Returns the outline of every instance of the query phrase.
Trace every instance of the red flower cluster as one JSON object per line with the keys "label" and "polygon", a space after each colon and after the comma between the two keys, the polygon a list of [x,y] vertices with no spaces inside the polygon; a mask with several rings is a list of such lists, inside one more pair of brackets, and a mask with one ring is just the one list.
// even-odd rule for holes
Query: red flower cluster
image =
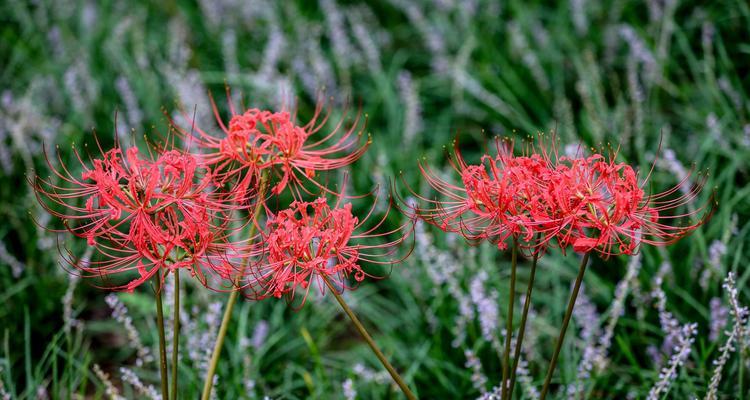
{"label": "red flower cluster", "polygon": [[[218,200],[210,186],[212,174],[210,169],[199,164],[194,156],[174,150],[164,151],[154,159],[143,157],[135,147],[129,148],[124,154],[118,146],[92,161],[92,167],[87,167],[77,152],[75,154],[82,163],[83,171],[79,177],[71,173],[67,167],[57,170],[49,163],[57,179],[37,177],[34,182],[35,192],[39,201],[52,215],[61,219],[67,231],[87,240],[88,244],[95,247],[102,258],[79,267],[82,276],[106,280],[121,276],[137,276],[126,283],[119,281],[109,286],[113,289],[131,291],[160,271],[164,274],[179,268],[187,270],[205,285],[230,276],[235,269],[229,259],[231,255],[242,251],[243,243],[230,241],[229,237],[238,227],[230,228],[229,207]],[[68,254],[71,265],[76,266],[73,255]],[[60,179],[66,186],[57,185]]]}
{"label": "red flower cluster", "polygon": [[[134,147],[124,152],[118,147],[104,153],[89,166],[76,151],[83,170],[78,176],[65,166],[58,170],[48,163],[56,178],[35,178],[33,183],[38,200],[54,216],[62,220],[66,230],[85,239],[100,255],[86,265],[76,266],[74,257],[68,252],[68,261],[81,271],[82,276],[108,280],[117,276],[124,277],[106,285],[110,289],[131,291],[158,273],[165,275],[177,269],[187,269],[207,287],[236,289],[240,285],[247,287],[253,298],[293,294],[299,285],[307,289],[313,277],[327,276],[341,287],[347,287],[349,274],[359,282],[367,275],[360,266],[361,261],[386,263],[375,256],[388,257],[404,238],[381,244],[352,244],[360,239],[397,233],[400,229],[379,235],[370,230],[362,233],[354,232],[368,220],[373,210],[361,221],[352,214],[352,204],[331,206],[322,197],[311,203],[302,200],[305,190],[303,178],[312,182],[319,193],[336,194],[314,179],[319,172],[338,168],[358,160],[370,142],[361,144],[361,131],[357,131],[359,118],[341,135],[343,119],[329,133],[319,134],[330,118],[319,104],[311,121],[303,126],[295,124],[291,113],[250,109],[239,115],[230,104],[232,116],[227,127],[221,120],[214,103],[214,110],[223,134],[215,137],[200,128],[190,127],[198,133],[193,137],[185,127],[172,127],[191,146],[198,146],[197,154],[151,147],[147,159]],[[288,188],[295,200],[288,209],[275,214],[267,204],[266,187],[271,187],[270,196],[278,196]],[[259,215],[265,211],[268,218],[264,232],[252,234],[261,226]]]}
{"label": "red flower cluster", "polygon": [[513,144],[498,141],[497,156],[484,155],[478,165],[467,165],[454,144],[454,157],[449,156],[451,166],[461,176],[461,184],[454,184],[440,177],[424,163],[420,163],[420,169],[430,185],[446,198],[439,200],[420,197],[428,206],[415,208],[416,214],[444,231],[459,232],[469,240],[490,240],[496,242],[501,249],[507,247],[508,238],[516,238],[524,248],[539,251],[552,242],[564,249],[571,245],[578,252],[595,251],[605,256],[636,253],[640,243],[663,245],[673,242],[688,234],[705,221],[709,214],[687,225],[675,226],[666,222],[692,217],[705,210],[705,206],[684,214],[674,214],[673,210],[694,201],[702,189],[704,180],[679,197],[669,198],[679,190],[680,185],[659,194],[647,195],[643,189],[647,179],[639,184],[638,175],[629,165],[608,160],[599,154],[588,157],[557,157],[555,149],[528,147],[522,156],[513,156]]}
{"label": "red flower cluster", "polygon": [[[374,233],[385,220],[385,216],[366,231],[363,227],[373,214],[374,206],[362,221],[353,214],[351,203],[341,204],[341,197],[333,207],[322,197],[311,202],[294,201],[289,208],[281,211],[269,219],[261,250],[262,260],[248,277],[248,296],[255,299],[286,295],[293,300],[298,290],[303,292],[303,305],[314,280],[321,293],[325,292],[325,279],[330,279],[335,286],[344,289],[351,289],[349,277],[353,276],[356,282],[361,282],[367,276],[374,277],[363,270],[361,263],[366,262],[374,264],[394,264],[405,257],[394,257],[398,247],[408,236],[410,223],[389,232]],[[396,240],[373,243],[377,238],[398,234]]]}
{"label": "red flower cluster", "polygon": [[324,111],[323,105],[319,102],[310,121],[304,125],[296,125],[294,116],[288,112],[271,112],[252,108],[238,115],[230,101],[231,118],[226,125],[221,118],[214,103],[214,113],[224,134],[217,137],[196,126],[177,128],[179,134],[194,143],[200,149],[202,161],[217,171],[217,183],[232,185],[229,189],[239,202],[253,194],[252,189],[259,181],[264,170],[275,175],[276,181],[271,194],[279,195],[288,185],[292,185],[292,193],[297,199],[302,199],[302,192],[311,193],[303,187],[304,180],[312,182],[317,190],[330,191],[325,186],[314,180],[317,172],[337,169],[352,163],[363,155],[370,143],[369,137],[362,144],[362,130],[358,130],[359,114],[350,127],[339,134],[343,127],[344,119],[340,120],[334,128],[320,139],[310,140],[311,136],[321,131],[328,122],[331,110]]}
{"label": "red flower cluster", "polygon": [[425,163],[419,162],[420,171],[430,185],[445,198],[440,200],[423,197],[411,190],[415,196],[429,205],[425,208],[415,207],[418,216],[448,232],[459,232],[468,239],[476,241],[490,239],[496,242],[501,249],[506,247],[508,238],[522,234],[528,240],[532,239],[534,231],[531,217],[539,205],[539,190],[549,169],[547,160],[537,154],[521,157],[514,157],[505,144],[497,141],[497,156],[484,155],[478,165],[467,164],[458,150],[458,145],[454,142],[454,155],[448,154],[449,165],[460,176],[461,184],[454,184],[442,178]]}

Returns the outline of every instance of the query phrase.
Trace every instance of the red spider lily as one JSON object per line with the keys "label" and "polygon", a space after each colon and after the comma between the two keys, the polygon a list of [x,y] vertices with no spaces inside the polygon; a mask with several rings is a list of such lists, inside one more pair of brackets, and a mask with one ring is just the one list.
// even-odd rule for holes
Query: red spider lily
{"label": "red spider lily", "polygon": [[533,148],[527,156],[514,156],[512,152],[513,144],[509,142],[502,142],[497,140],[497,156],[483,155],[479,165],[467,164],[459,151],[457,142],[454,142],[453,152],[455,157],[448,154],[449,163],[452,168],[461,177],[461,184],[454,184],[440,177],[426,163],[420,162],[418,167],[430,186],[447,199],[443,200],[425,198],[412,190],[412,194],[429,205],[425,207],[414,207],[415,214],[430,223],[447,232],[459,232],[466,238],[473,241],[486,239],[495,241],[500,249],[506,248],[508,238],[522,236],[527,243],[532,243],[535,223],[531,218],[535,208],[539,207],[541,183],[547,178],[549,160],[546,153],[537,154]]}
{"label": "red spider lily", "polygon": [[557,243],[563,250],[570,245],[578,252],[596,251],[605,257],[622,254],[632,254],[638,250],[639,244],[664,245],[672,243],[685,236],[704,223],[711,214],[709,209],[704,217],[683,226],[667,223],[692,217],[706,210],[707,205],[686,213],[673,213],[674,209],[690,204],[701,192],[705,179],[680,196],[670,199],[685,183],[661,193],[648,196],[643,189],[649,177],[639,184],[637,173],[628,165],[607,160],[601,155],[571,158],[558,156],[553,138],[551,147],[540,137],[538,146],[526,146],[523,156],[513,156],[512,145],[497,145],[497,156],[483,155],[479,165],[467,165],[454,143],[455,158],[449,156],[450,166],[461,176],[461,184],[454,184],[440,177],[424,163],[418,164],[428,183],[445,199],[429,199],[412,192],[429,207],[414,207],[415,214],[445,231],[461,233],[467,239],[476,241],[486,239],[497,241],[499,249],[505,248],[507,239],[513,237],[520,239],[521,248],[539,251],[551,243]]}
{"label": "red spider lily", "polygon": [[221,118],[216,105],[212,100],[213,112],[224,134],[216,136],[199,127],[191,126],[190,131],[195,131],[194,136],[186,129],[176,127],[178,133],[196,145],[201,151],[201,161],[215,169],[217,182],[222,185],[229,183],[237,199],[241,200],[260,178],[262,170],[271,170],[276,181],[270,192],[277,195],[291,184],[295,198],[301,198],[300,189],[310,194],[303,186],[304,180],[310,181],[321,190],[331,192],[314,179],[318,172],[336,169],[351,164],[361,157],[371,142],[369,138],[363,143],[358,114],[350,128],[343,129],[344,122],[343,118],[328,132],[317,138],[313,137],[322,131],[330,118],[331,109],[324,111],[324,103],[318,102],[311,120],[302,126],[296,123],[296,113],[266,111],[253,108],[238,114],[230,100],[229,104],[231,115],[228,125]]}
{"label": "red spider lily", "polygon": [[[397,256],[399,245],[407,239],[413,227],[410,222],[390,231],[375,233],[387,218],[388,212],[369,229],[363,228],[373,214],[375,204],[362,220],[353,214],[351,203],[341,204],[341,196],[332,207],[325,198],[321,197],[311,202],[294,201],[289,208],[279,212],[268,220],[262,248],[257,251],[263,261],[255,264],[248,276],[248,297],[255,299],[286,296],[291,302],[300,290],[304,293],[300,306],[304,304],[311,287],[316,283],[321,293],[325,293],[324,277],[330,280],[334,286],[352,290],[349,279],[352,275],[357,284],[369,276],[377,278],[364,270],[362,263],[389,265],[402,261],[409,254]],[[385,238],[393,235],[399,236],[391,240]]]}
{"label": "red spider lily", "polygon": [[[681,196],[669,198],[678,191],[684,182],[662,193],[647,195],[642,187],[648,182],[648,176],[642,183],[638,184],[638,174],[629,165],[608,160],[603,156],[598,154],[589,157],[569,158],[561,157],[548,186],[549,202],[548,215],[539,214],[534,217],[546,222],[541,225],[550,238],[554,236],[562,246],[572,245],[575,251],[582,252],[596,251],[605,257],[614,255],[635,253],[641,243],[660,246],[670,244],[689,234],[708,219],[713,208],[706,211],[707,205],[685,213],[673,213],[675,209],[689,204],[698,196],[705,182],[705,178]],[[686,225],[673,225],[666,222],[688,219],[706,210],[704,216]]]}
{"label": "red spider lily", "polygon": [[66,230],[78,237],[85,238],[90,246],[95,247],[101,260],[95,260],[85,265],[76,265],[75,258],[69,252],[66,257],[71,265],[79,269],[83,277],[106,279],[117,276],[124,277],[137,273],[137,277],[124,284],[108,285],[110,289],[131,291],[157,273],[167,273],[179,268],[188,270],[205,285],[209,285],[208,273],[212,281],[227,279],[236,269],[230,260],[243,251],[245,242],[231,242],[230,237],[243,227],[231,219],[233,207],[218,200],[213,194],[211,170],[199,164],[194,156],[174,150],[165,151],[153,159],[143,158],[136,147],[128,148],[124,158],[120,147],[114,147],[87,166],[78,152],[73,150],[84,171],[76,176],[59,160],[62,167],[58,170],[48,163],[56,178],[44,179],[36,177],[33,183],[37,199],[50,214],[62,220]]}

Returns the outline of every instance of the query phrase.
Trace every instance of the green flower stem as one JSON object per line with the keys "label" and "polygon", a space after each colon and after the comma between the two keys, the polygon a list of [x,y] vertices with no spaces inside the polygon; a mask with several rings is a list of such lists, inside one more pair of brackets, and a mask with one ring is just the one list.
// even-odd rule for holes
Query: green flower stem
{"label": "green flower stem", "polygon": [[744,400],[745,398],[744,391],[744,369],[745,361],[742,352],[740,351],[738,359],[739,367],[739,389],[740,396],[739,400]]}
{"label": "green flower stem", "polygon": [[529,282],[527,288],[522,316],[520,324],[519,333],[515,346],[514,353],[514,358],[510,379],[508,399],[512,399],[512,396],[516,379],[517,370],[520,358],[520,354],[524,337],[528,314],[530,308],[531,298],[539,254],[535,253],[533,258],[529,278]]}
{"label": "green flower stem", "polygon": [[[239,290],[233,290],[228,298],[224,313],[210,361],[204,383],[201,399],[205,400],[209,399],[213,384],[213,379],[221,352],[233,309],[239,295]],[[257,229],[257,216],[261,209],[263,201],[261,201],[265,196],[267,186],[268,176],[267,172],[263,172],[259,184],[259,191],[258,196],[261,200],[258,200],[255,207],[252,215],[253,221],[250,228],[249,237],[253,237]],[[239,278],[243,275],[246,265],[243,263],[240,268],[240,273],[235,284],[239,284]]]}
{"label": "green flower stem", "polygon": [[168,380],[166,346],[163,311],[162,306],[162,296],[163,278],[160,270],[157,273],[157,285],[155,289],[155,294],[157,314],[157,322],[159,341],[159,350],[160,372],[162,396],[163,399],[169,399]]}
{"label": "green flower stem", "polygon": [[180,292],[179,273],[179,269],[175,269],[174,274],[174,294],[173,327],[173,338],[172,361],[172,375],[171,400],[177,400],[178,374],[178,366],[180,321]]}
{"label": "green flower stem", "polygon": [[209,400],[213,384],[213,378],[224,341],[234,305],[238,296],[238,291],[236,290],[231,292],[225,310],[215,344],[207,373],[205,379],[201,400]]}
{"label": "green flower stem", "polygon": [[324,281],[355,327],[362,336],[396,383],[404,394],[409,400],[416,400],[416,396],[412,392],[395,369],[386,358],[365,328],[347,304],[343,298],[333,286],[328,278],[324,275],[322,275]]}
{"label": "green flower stem", "polygon": [[515,289],[517,263],[518,243],[516,237],[513,241],[511,268],[511,276],[509,292],[508,309],[506,324],[505,346],[504,348],[502,366],[501,399],[508,399],[508,389],[507,385],[509,372],[511,339],[512,333],[514,307]]}
{"label": "green flower stem", "polygon": [[589,258],[590,253],[585,253],[581,262],[574,286],[568,304],[565,316],[564,317],[563,324],[560,330],[556,346],[551,360],[549,366],[541,394],[540,395],[540,400],[544,400],[548,392],[551,381],[562,345],[572,314]]}

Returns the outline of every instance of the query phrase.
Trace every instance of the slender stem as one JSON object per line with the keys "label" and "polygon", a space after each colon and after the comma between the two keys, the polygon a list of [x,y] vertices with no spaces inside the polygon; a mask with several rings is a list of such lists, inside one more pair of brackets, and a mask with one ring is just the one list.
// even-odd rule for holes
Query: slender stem
{"label": "slender stem", "polygon": [[66,371],[66,376],[68,380],[68,390],[66,398],[70,400],[72,399],[72,395],[74,392],[74,385],[73,362],[74,362],[73,355],[74,353],[72,349],[73,345],[72,342],[71,331],[71,327],[69,327],[66,333],[67,356]]}
{"label": "slender stem", "polygon": [[169,399],[168,383],[167,362],[165,339],[164,319],[162,305],[162,296],[163,278],[160,270],[156,275],[158,284],[155,289],[155,293],[157,313],[157,323],[159,339],[159,350],[160,372],[161,381],[162,399]]}
{"label": "slender stem", "polygon": [[518,245],[517,240],[514,236],[512,252],[511,271],[511,276],[509,292],[508,311],[506,322],[505,347],[504,347],[502,367],[502,376],[501,399],[508,399],[508,386],[507,388],[510,360],[510,352],[513,321],[514,305],[517,262]]}
{"label": "slender stem", "polygon": [[173,327],[173,338],[172,361],[171,359],[172,367],[172,382],[171,390],[172,400],[177,400],[178,374],[179,337],[180,327],[180,294],[179,273],[179,269],[175,269],[174,274],[174,294]]}
{"label": "slender stem", "polygon": [[362,336],[380,361],[390,374],[394,381],[400,388],[408,400],[416,400],[416,396],[412,392],[395,369],[386,358],[362,324],[330,281],[325,275],[321,275],[324,281],[356,328]]}
{"label": "slender stem", "polygon": [[213,378],[224,341],[234,305],[238,296],[238,291],[231,292],[225,310],[222,321],[209,365],[205,380],[201,399],[205,400],[209,399],[213,384]]}
{"label": "slender stem", "polygon": [[534,255],[531,267],[529,278],[520,325],[518,337],[515,345],[513,367],[512,365],[509,388],[508,399],[512,399],[512,396],[516,379],[517,370],[520,358],[520,354],[524,337],[528,314],[530,308],[531,298],[539,254],[537,251]]}
{"label": "slender stem", "polygon": [[738,352],[739,358],[738,356],[739,366],[739,400],[744,400],[745,396],[744,393],[744,377],[745,361],[743,356],[743,352],[740,345],[740,351]]}
{"label": "slender stem", "polygon": [[[234,306],[239,295],[238,290],[232,290],[226,304],[223,316],[222,321],[212,353],[204,383],[201,399],[205,400],[209,399],[213,384],[213,378],[216,370],[226,334],[229,324]],[[268,175],[265,171],[260,178],[258,199],[252,215],[253,223],[251,223],[249,234],[248,236],[252,238],[255,234],[257,229],[257,216],[260,211],[266,191]],[[243,263],[240,268],[240,272],[234,284],[238,284],[243,274],[246,266],[243,259]]]}
{"label": "slender stem", "polygon": [[563,324],[560,330],[556,346],[546,376],[542,391],[539,399],[544,400],[548,392],[551,381],[566,332],[575,304],[589,258],[590,253],[585,253],[581,262],[574,286],[568,304],[566,312],[564,317]]}

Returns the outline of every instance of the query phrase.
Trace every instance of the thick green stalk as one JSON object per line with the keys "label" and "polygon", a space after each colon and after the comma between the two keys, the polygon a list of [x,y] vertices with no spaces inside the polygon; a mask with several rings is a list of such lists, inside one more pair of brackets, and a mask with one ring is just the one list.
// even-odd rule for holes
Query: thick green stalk
{"label": "thick green stalk", "polygon": [[[213,379],[221,352],[233,309],[239,295],[238,290],[233,290],[230,294],[226,305],[221,324],[209,364],[204,383],[201,399],[205,400],[209,399],[213,384]],[[266,191],[268,174],[264,172],[260,179],[258,199],[252,215],[253,222],[250,227],[249,237],[253,237],[257,229],[257,215],[260,211]],[[235,284],[238,284],[246,266],[244,262],[240,268],[240,273]]]}
{"label": "thick green stalk", "polygon": [[347,315],[351,320],[353,324],[365,340],[380,361],[389,373],[395,382],[400,388],[408,400],[415,400],[416,396],[411,391],[395,369],[386,358],[372,338],[342,297],[333,286],[328,278],[324,275],[322,275],[323,279],[330,290]]}
{"label": "thick green stalk", "polygon": [[566,312],[564,317],[563,324],[560,330],[556,346],[547,373],[541,394],[540,395],[540,400],[544,400],[548,392],[552,377],[564,339],[572,314],[582,281],[589,258],[590,253],[585,253],[581,262],[574,286],[568,304]]}
{"label": "thick green stalk", "polygon": [[510,360],[510,352],[512,332],[514,307],[516,275],[518,246],[517,240],[515,237],[513,241],[511,268],[511,276],[509,292],[508,311],[506,325],[505,345],[503,353],[501,391],[501,399],[508,399],[508,386],[507,388]]}
{"label": "thick green stalk", "polygon": [[155,289],[155,294],[157,313],[157,324],[159,339],[159,350],[160,372],[162,396],[163,399],[169,399],[167,363],[166,348],[166,344],[162,303],[162,296],[163,278],[160,270],[157,273],[157,286]]}
{"label": "thick green stalk", "polygon": [[175,269],[174,274],[174,294],[173,327],[173,337],[172,360],[172,383],[171,390],[172,400],[177,400],[178,374],[178,366],[180,321],[180,294],[179,273],[179,269]]}
{"label": "thick green stalk", "polygon": [[520,354],[525,333],[526,324],[531,301],[531,297],[539,254],[538,252],[534,254],[529,277],[529,282],[527,288],[518,337],[515,345],[513,363],[511,370],[508,399],[512,399],[512,396],[516,379],[517,370],[520,358]]}

